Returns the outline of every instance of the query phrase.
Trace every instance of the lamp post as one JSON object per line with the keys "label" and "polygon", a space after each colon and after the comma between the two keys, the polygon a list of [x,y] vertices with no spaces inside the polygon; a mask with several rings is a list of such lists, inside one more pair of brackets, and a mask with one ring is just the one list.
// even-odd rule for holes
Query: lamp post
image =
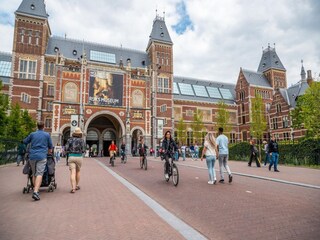
{"label": "lamp post", "polygon": [[153,144],[153,149],[156,150],[157,144],[157,127],[156,129],[157,123],[157,93],[156,95],[157,88],[156,90],[157,82],[158,70],[162,67],[157,64],[153,64],[152,67],[152,132],[153,138],[152,140]]}
{"label": "lamp post", "polygon": [[270,141],[271,137],[271,129],[270,114],[270,107],[271,109],[270,103],[267,103],[266,106],[267,115],[268,123],[268,141]]}

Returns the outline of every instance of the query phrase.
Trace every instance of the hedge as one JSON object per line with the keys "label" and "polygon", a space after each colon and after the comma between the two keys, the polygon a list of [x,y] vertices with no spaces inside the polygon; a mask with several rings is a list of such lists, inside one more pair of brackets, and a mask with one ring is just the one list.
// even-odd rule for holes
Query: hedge
{"label": "hedge", "polygon": [[[312,165],[320,165],[320,139],[306,139],[298,143],[292,144],[279,143],[279,163],[282,164],[305,165],[311,166]],[[248,142],[243,142],[235,144],[230,144],[229,149],[229,157],[231,160],[244,161],[249,161],[250,155],[250,146]],[[263,150],[263,145],[261,145],[261,157],[263,162],[265,158],[265,154]]]}

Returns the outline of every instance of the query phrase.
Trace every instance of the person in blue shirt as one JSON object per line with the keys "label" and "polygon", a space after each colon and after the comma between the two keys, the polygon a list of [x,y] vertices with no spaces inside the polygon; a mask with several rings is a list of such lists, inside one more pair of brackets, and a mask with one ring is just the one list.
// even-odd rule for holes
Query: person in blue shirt
{"label": "person in blue shirt", "polygon": [[219,182],[222,183],[224,183],[224,176],[223,167],[225,168],[229,175],[229,183],[231,183],[233,178],[231,171],[228,165],[228,157],[229,153],[228,146],[228,138],[227,136],[223,134],[223,129],[221,126],[219,129],[219,135],[216,140],[216,142],[218,146],[219,158],[218,156],[219,161],[220,173],[221,178]]}
{"label": "person in blue shirt", "polygon": [[41,121],[37,123],[38,130],[32,133],[24,139],[23,144],[30,144],[29,157],[29,161],[31,168],[33,176],[33,180],[34,190],[32,197],[35,201],[40,200],[39,189],[41,185],[42,181],[42,177],[44,173],[47,161],[47,154],[52,152],[53,146],[51,138],[49,134],[43,130],[44,128],[44,123]]}

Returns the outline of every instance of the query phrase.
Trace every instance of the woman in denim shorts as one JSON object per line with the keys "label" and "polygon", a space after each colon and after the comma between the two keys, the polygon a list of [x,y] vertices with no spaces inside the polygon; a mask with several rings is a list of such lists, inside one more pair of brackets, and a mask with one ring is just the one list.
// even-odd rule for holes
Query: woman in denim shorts
{"label": "woman in denim shorts", "polygon": [[83,155],[81,155],[85,152],[84,145],[85,147],[84,141],[82,138],[82,133],[81,129],[77,127],[72,134],[72,137],[68,139],[68,140],[65,147],[69,155],[68,164],[69,162],[70,176],[70,180],[72,189],[71,189],[70,193],[75,193],[75,191],[80,189],[79,183],[80,179],[80,170],[82,163],[83,159]]}

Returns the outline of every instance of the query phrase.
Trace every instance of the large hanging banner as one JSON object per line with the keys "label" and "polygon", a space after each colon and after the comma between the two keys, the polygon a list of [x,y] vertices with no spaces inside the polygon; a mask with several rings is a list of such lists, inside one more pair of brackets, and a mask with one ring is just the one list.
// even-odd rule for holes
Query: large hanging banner
{"label": "large hanging banner", "polygon": [[120,74],[116,74],[108,72],[102,71],[91,71],[90,74],[89,100],[89,104],[97,105],[118,106],[122,106],[123,90],[123,86],[124,76]]}

